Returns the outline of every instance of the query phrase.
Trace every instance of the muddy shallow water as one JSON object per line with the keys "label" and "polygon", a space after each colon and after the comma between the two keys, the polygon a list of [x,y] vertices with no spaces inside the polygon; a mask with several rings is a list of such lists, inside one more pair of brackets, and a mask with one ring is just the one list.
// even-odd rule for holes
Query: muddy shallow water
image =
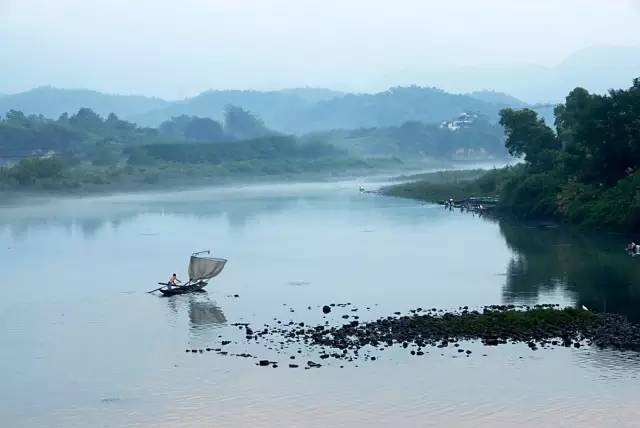
{"label": "muddy shallow water", "polygon": [[[0,207],[0,265],[4,281],[0,312],[2,350],[0,354],[0,412],[7,427],[122,426],[352,426],[427,425],[496,426],[551,424],[570,426],[633,426],[640,415],[635,402],[640,393],[640,359],[637,354],[587,348],[531,351],[525,344],[485,348],[479,343],[465,343],[472,356],[463,358],[453,349],[433,349],[418,358],[399,348],[367,351],[377,359],[348,364],[327,363],[320,369],[288,369],[291,354],[301,361],[318,357],[306,349],[281,351],[241,340],[245,333],[232,323],[273,324],[274,320],[339,324],[350,309],[340,307],[323,318],[322,304],[348,302],[357,307],[361,321],[421,306],[454,309],[461,305],[559,303],[624,314],[635,321],[640,319],[640,264],[620,251],[625,238],[613,235],[589,236],[563,230],[495,222],[417,202],[356,192],[360,183],[337,183],[255,186],[157,194],[142,194],[32,202]],[[230,260],[221,276],[212,282],[208,293],[163,298],[143,293],[174,271],[184,277],[190,252],[209,248]],[[232,340],[225,350],[283,362],[277,369],[256,366],[256,360],[208,353],[185,353],[185,349],[220,347],[223,340]]]}

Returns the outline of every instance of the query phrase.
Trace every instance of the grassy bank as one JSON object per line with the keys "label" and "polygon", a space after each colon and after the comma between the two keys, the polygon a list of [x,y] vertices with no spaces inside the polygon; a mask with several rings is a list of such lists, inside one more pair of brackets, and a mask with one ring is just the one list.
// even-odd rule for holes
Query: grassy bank
{"label": "grassy bank", "polygon": [[462,171],[443,171],[404,177],[399,177],[414,181],[383,187],[380,192],[385,195],[410,198],[430,202],[436,202],[451,198],[455,200],[464,199],[473,196],[496,196],[498,182],[503,174],[503,170],[466,170]]}
{"label": "grassy bank", "polygon": [[334,157],[314,159],[259,159],[244,161],[235,161],[216,164],[205,163],[193,164],[170,162],[160,162],[150,165],[95,166],[91,165],[69,165],[58,159],[30,159],[20,163],[11,168],[0,168],[0,191],[16,193],[94,193],[124,191],[139,191],[212,185],[220,184],[294,180],[299,181],[320,181],[367,175],[374,173],[394,172],[407,166],[393,159],[360,160],[348,157]]}

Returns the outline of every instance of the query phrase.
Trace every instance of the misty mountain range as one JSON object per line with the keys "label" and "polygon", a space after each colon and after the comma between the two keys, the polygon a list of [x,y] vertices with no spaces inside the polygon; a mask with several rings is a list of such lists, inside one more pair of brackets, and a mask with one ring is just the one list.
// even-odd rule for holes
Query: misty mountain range
{"label": "misty mountain range", "polygon": [[[17,94],[0,96],[0,115],[11,109],[20,110],[27,114],[40,114],[55,119],[65,112],[70,114],[82,107],[88,107],[105,117],[112,112],[122,118],[144,126],[156,127],[170,118],[182,115],[206,117],[218,120],[222,118],[225,106],[234,105],[244,108],[259,116],[270,128],[280,132],[298,134],[335,129],[351,129],[396,126],[408,121],[435,123],[451,119],[464,112],[473,112],[495,122],[500,108],[532,106],[528,103],[548,101],[561,102],[570,90],[580,85],[592,92],[604,92],[610,88],[627,88],[633,78],[640,76],[640,47],[595,47],[576,52],[554,68],[526,65],[496,69],[466,68],[444,72],[408,73],[388,77],[389,81],[430,85],[396,87],[377,93],[349,93],[319,88],[298,88],[269,91],[243,90],[213,90],[179,101],[169,101],[153,97],[130,95],[112,95],[90,90],[41,87]],[[548,123],[552,123],[553,103],[535,107]],[[482,87],[496,90],[473,90]],[[441,88],[460,93],[447,92]]]}
{"label": "misty mountain range", "polygon": [[509,94],[528,103],[561,103],[569,91],[578,86],[586,88],[591,92],[603,93],[612,88],[627,88],[634,77],[640,77],[640,46],[594,46],[574,52],[553,68],[530,64],[495,67],[465,67],[434,71],[403,71],[388,75],[371,84],[375,87],[387,87],[391,84],[404,84],[433,85],[448,91],[461,93],[470,92],[480,88],[487,88]]}
{"label": "misty mountain range", "polygon": [[208,117],[219,120],[223,117],[225,106],[236,105],[248,110],[259,116],[270,128],[280,132],[299,134],[332,129],[351,129],[396,126],[407,121],[418,121],[426,123],[436,123],[454,118],[464,112],[475,112],[495,122],[499,110],[505,106],[524,107],[525,103],[505,94],[483,91],[461,95],[448,93],[438,89],[412,86],[395,88],[375,94],[348,94],[325,89],[305,88],[271,91],[246,91],[232,90],[208,91],[194,97],[179,101],[171,102],[160,99],[141,96],[110,95],[88,90],[73,90],[42,87],[25,92],[0,98],[0,115],[11,109],[22,111],[26,114],[39,114],[54,119],[65,113],[72,113],[85,106],[104,117],[113,112],[120,117],[144,126],[156,127],[166,120],[182,115]]}

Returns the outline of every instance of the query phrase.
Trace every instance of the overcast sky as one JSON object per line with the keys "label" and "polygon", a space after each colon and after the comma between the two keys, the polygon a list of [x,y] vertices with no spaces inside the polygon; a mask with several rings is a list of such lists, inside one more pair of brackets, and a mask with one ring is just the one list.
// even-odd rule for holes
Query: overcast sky
{"label": "overcast sky", "polygon": [[297,86],[327,86],[340,89],[366,89],[367,82],[400,71],[439,70],[464,65],[491,66],[526,62],[552,66],[574,51],[594,45],[640,45],[640,0],[353,0],[39,0],[0,0],[0,92],[11,93],[42,85],[96,89],[116,93],[136,93],[173,98],[189,96],[209,88],[246,88],[267,89]]}

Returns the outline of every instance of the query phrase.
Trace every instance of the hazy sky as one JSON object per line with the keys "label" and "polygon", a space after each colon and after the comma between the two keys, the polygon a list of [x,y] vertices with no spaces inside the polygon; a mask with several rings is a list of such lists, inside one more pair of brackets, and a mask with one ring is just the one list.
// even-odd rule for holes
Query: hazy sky
{"label": "hazy sky", "polygon": [[174,98],[189,96],[208,88],[251,88],[264,89],[297,86],[327,86],[342,89],[366,89],[368,82],[395,72],[441,69],[463,65],[497,65],[529,62],[552,66],[574,51],[593,45],[640,45],[640,0],[344,0],[104,0],[0,0],[0,92],[11,93],[42,85],[87,88],[120,93],[137,93]]}

